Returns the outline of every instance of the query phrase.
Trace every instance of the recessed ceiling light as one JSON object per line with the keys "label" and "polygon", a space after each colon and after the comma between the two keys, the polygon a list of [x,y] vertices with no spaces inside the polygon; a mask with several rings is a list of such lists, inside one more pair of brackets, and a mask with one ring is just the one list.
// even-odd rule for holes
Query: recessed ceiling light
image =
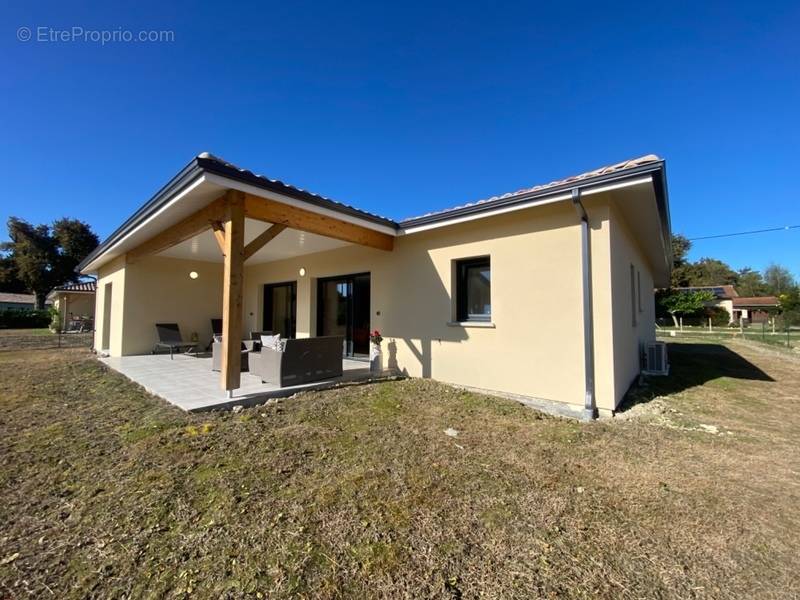
{"label": "recessed ceiling light", "polygon": [[189,273],[189,277],[194,280],[198,278],[199,276],[197,272],[196,271],[192,271]]}

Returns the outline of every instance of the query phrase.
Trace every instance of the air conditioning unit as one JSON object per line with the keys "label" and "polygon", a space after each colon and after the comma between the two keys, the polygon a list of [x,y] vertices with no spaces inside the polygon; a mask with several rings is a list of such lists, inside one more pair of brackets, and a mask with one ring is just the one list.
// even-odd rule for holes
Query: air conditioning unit
{"label": "air conditioning unit", "polygon": [[669,371],[669,367],[667,355],[667,348],[665,342],[656,341],[652,342],[648,342],[644,344],[644,363],[643,374],[650,375],[668,375]]}

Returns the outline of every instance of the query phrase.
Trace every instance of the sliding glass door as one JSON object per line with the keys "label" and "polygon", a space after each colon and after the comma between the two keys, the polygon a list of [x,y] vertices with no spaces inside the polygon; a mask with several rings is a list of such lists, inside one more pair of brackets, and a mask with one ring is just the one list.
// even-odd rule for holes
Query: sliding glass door
{"label": "sliding glass door", "polygon": [[317,310],[317,336],[341,335],[345,338],[344,354],[348,356],[369,355],[370,305],[370,273],[318,279]]}
{"label": "sliding glass door", "polygon": [[286,282],[288,283],[270,284],[264,286],[264,298],[263,329],[281,335],[281,338],[295,338],[296,334],[296,282]]}

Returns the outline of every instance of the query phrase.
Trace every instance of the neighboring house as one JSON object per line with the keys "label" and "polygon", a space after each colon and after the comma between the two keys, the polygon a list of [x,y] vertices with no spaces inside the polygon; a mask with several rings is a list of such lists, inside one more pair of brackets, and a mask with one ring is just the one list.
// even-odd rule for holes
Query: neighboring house
{"label": "neighboring house", "polygon": [[732,285],[721,285],[717,286],[699,286],[679,288],[677,289],[688,291],[711,291],[716,297],[715,301],[708,302],[706,306],[714,306],[724,308],[729,314],[730,323],[738,324],[742,318],[751,323],[760,323],[769,321],[771,314],[779,305],[777,297],[772,296],[754,297],[741,297]]}
{"label": "neighboring house", "polygon": [[[386,366],[401,373],[486,390],[563,403],[587,415],[613,412],[640,371],[642,344],[654,340],[654,288],[668,286],[672,261],[665,164],[653,154],[535,187],[396,222],[253,173],[205,153],[194,159],[82,262],[80,271],[98,276],[95,347],[113,356],[149,353],[155,340],[155,322],[177,322],[186,338],[196,333],[200,340],[211,337],[211,318],[223,316],[223,364],[220,386],[230,392],[240,386],[239,340],[249,330],[273,330],[289,337],[344,335],[346,355],[367,354],[369,330],[382,332]],[[410,179],[404,182],[410,195],[421,182]]]}
{"label": "neighboring house", "polygon": [[35,295],[33,294],[12,293],[0,292],[0,310],[16,309],[19,310],[31,310],[35,308]]}
{"label": "neighboring house", "polygon": [[734,316],[733,299],[739,296],[733,285],[725,284],[714,286],[702,286],[680,287],[675,289],[688,292],[701,291],[709,291],[714,294],[715,300],[706,303],[706,306],[722,308],[726,310],[729,316],[729,322],[734,323]]}
{"label": "neighboring house", "polygon": [[745,319],[751,323],[764,323],[769,321],[779,306],[778,298],[773,296],[764,296],[762,297],[737,297],[733,298],[733,320],[738,323],[741,319]]}
{"label": "neighboring house", "polygon": [[94,319],[95,309],[96,281],[89,281],[65,285],[54,288],[48,295],[47,300],[59,311],[62,329],[71,329],[80,320],[82,328]]}

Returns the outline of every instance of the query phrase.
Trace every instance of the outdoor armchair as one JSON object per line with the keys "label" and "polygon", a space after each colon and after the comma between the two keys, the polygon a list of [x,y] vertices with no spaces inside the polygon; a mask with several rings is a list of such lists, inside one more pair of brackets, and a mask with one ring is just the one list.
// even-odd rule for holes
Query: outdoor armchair
{"label": "outdoor armchair", "polygon": [[197,348],[197,342],[183,341],[178,324],[174,323],[157,323],[156,326],[158,340],[154,345],[152,353],[155,354],[158,349],[169,349],[170,357],[172,359],[175,350],[181,351],[183,348],[187,354]]}

